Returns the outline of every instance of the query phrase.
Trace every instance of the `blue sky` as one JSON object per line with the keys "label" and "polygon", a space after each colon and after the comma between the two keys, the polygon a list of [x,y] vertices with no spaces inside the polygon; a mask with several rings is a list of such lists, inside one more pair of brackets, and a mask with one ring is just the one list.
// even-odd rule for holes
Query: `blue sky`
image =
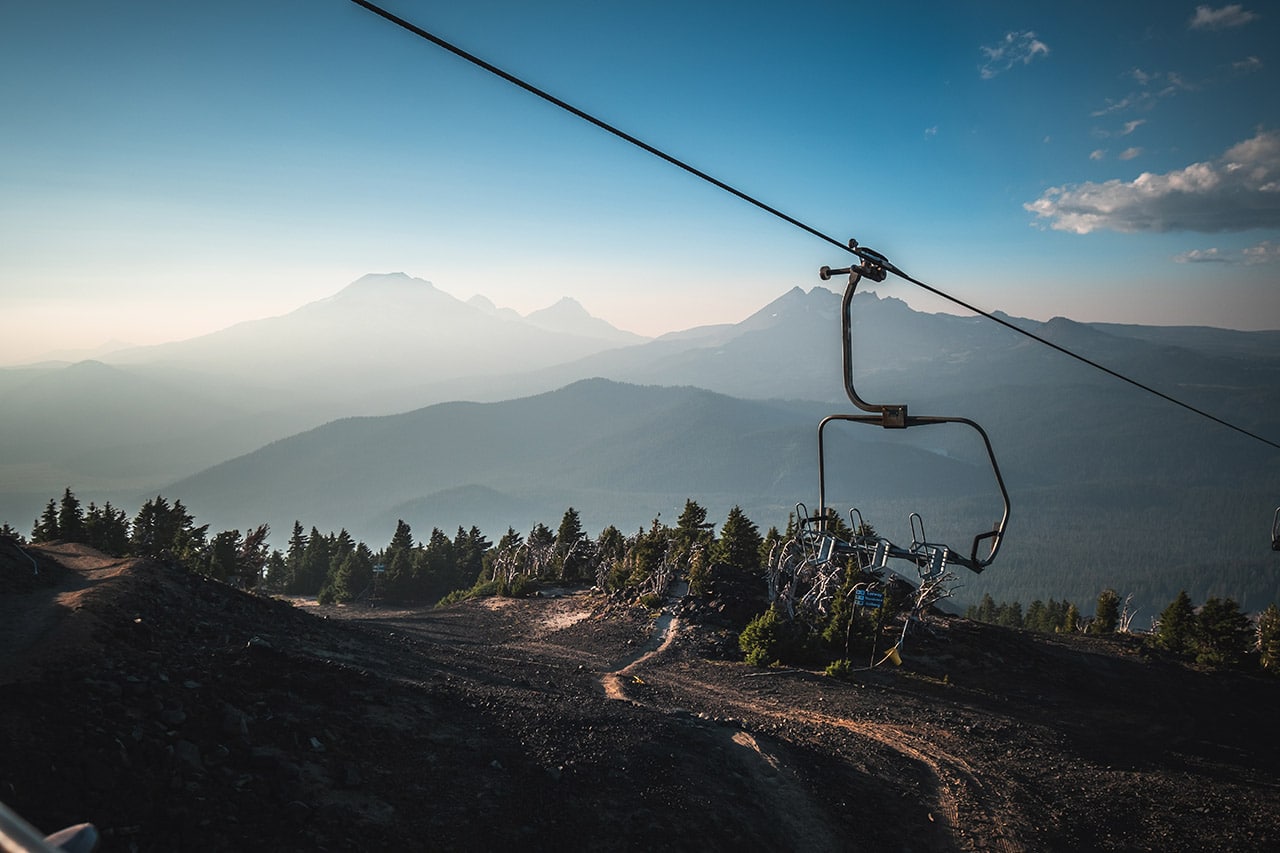
{"label": "blue sky", "polygon": [[[110,340],[159,343],[282,312],[332,294],[366,272],[405,271],[463,299],[479,293],[525,314],[569,295],[614,325],[646,335],[743,318],[793,286],[817,286],[817,267],[845,263],[843,253],[412,36],[346,0],[68,2],[0,5],[0,301],[5,319],[0,364]],[[855,236],[912,275],[985,309],[1043,318],[1280,329],[1280,8],[1264,3],[1096,2],[533,2],[385,0],[385,8],[840,240]],[[893,279],[879,289],[926,310],[949,310]]]}

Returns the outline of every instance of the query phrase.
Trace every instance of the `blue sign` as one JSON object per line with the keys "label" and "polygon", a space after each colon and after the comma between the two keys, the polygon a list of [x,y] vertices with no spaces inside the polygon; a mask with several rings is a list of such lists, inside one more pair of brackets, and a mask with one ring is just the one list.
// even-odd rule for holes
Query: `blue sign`
{"label": "blue sign", "polygon": [[854,601],[855,605],[871,608],[879,608],[883,606],[884,596],[882,592],[876,591],[872,591],[860,588],[855,590],[854,597]]}

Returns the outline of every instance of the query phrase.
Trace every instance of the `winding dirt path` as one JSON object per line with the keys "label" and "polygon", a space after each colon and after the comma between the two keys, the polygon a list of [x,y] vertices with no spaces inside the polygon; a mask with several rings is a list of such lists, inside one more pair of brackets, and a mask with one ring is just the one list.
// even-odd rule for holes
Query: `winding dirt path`
{"label": "winding dirt path", "polygon": [[[980,826],[979,836],[993,840],[995,848],[1006,853],[1022,853],[1028,849],[1019,839],[1032,835],[1017,801],[1022,794],[1015,790],[995,790],[983,784],[980,774],[965,758],[942,750],[925,735],[905,728],[792,707],[785,707],[715,687],[691,675],[669,672],[663,678],[672,686],[709,699],[717,706],[744,716],[761,715],[781,722],[806,724],[816,728],[840,729],[874,742],[911,765],[922,768],[931,781],[931,819],[937,819],[960,848],[964,846],[962,839]],[[782,758],[764,747],[753,734],[739,729],[728,736],[743,767],[769,791],[769,799],[783,806],[778,813],[786,815],[794,838],[806,837],[806,845],[822,849],[834,841],[811,799]],[[662,655],[677,637],[681,626],[674,606],[683,592],[671,598],[654,626],[649,642],[639,652],[620,662],[615,669],[600,676],[600,685],[608,699],[635,702],[627,693],[626,684],[640,681],[639,671]]]}

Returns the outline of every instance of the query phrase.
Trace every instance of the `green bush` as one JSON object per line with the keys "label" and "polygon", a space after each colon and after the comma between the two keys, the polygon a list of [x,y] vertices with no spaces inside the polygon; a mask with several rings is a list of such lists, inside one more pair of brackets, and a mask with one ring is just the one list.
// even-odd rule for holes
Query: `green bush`
{"label": "green bush", "polygon": [[847,659],[838,659],[828,664],[825,670],[825,675],[843,680],[847,680],[851,676],[852,670],[852,663]]}
{"label": "green bush", "polygon": [[755,666],[767,666],[781,661],[786,645],[787,625],[775,608],[771,607],[749,623],[739,636],[739,649],[744,652],[746,663]]}

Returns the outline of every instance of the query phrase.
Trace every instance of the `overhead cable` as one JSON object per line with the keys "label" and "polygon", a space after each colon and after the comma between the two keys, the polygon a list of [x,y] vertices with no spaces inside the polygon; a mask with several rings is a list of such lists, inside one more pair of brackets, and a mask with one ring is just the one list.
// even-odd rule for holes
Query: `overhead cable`
{"label": "overhead cable", "polygon": [[1169,395],[1049,340],[1037,334],[908,275],[875,252],[838,240],[616,127],[584,111],[367,0],[350,0],[355,4],[465,60],[684,171],[822,240],[865,259],[872,258],[898,277],[939,297],[1115,378],[1211,421],[1276,449],[1280,449],[1280,442],[1274,441]]}

